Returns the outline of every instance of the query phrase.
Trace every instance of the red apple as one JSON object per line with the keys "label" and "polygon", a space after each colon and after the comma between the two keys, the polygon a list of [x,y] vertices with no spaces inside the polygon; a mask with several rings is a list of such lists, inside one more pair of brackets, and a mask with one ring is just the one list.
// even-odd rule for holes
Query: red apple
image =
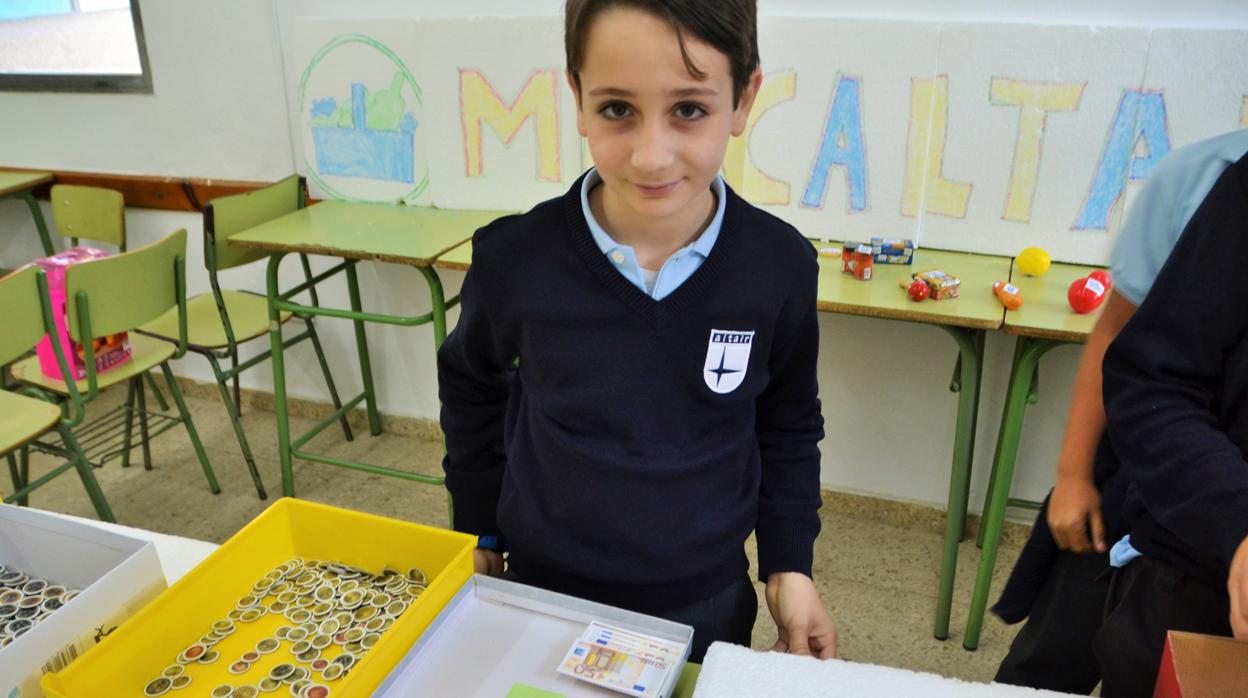
{"label": "red apple", "polygon": [[1090,275],[1090,276],[1074,280],[1068,289],[1068,301],[1073,310],[1078,313],[1083,314],[1095,311],[1103,301],[1108,289],[1104,283]]}
{"label": "red apple", "polygon": [[908,287],[908,293],[912,300],[918,302],[927,299],[930,293],[930,287],[924,280],[914,280]]}

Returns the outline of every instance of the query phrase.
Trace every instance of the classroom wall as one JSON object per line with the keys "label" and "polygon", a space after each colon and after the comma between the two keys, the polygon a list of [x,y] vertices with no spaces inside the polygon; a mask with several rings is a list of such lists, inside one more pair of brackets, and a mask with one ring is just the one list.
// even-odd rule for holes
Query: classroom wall
{"label": "classroom wall", "polygon": [[[556,15],[563,4],[557,0],[425,1],[374,0],[348,5],[327,0],[229,0],[196,4],[150,1],[141,6],[155,86],[153,95],[81,95],[0,93],[0,161],[1,165],[158,175],[274,181],[295,169],[287,105],[288,31],[295,16],[407,16]],[[823,445],[823,483],[830,488],[944,506],[957,396],[947,390],[956,355],[953,341],[940,328],[822,313],[820,382],[828,435]],[[869,4],[807,0],[760,0],[764,14],[948,21],[1165,27],[1248,28],[1248,4],[1238,0],[1196,0],[1188,3],[1060,0],[1042,4],[955,0],[936,5],[918,0],[880,0]],[[383,411],[435,420],[437,405],[431,330],[370,327],[369,336]],[[1075,346],[1053,350],[1041,364],[1040,402],[1029,409],[1016,472],[1015,494],[1038,499],[1050,485],[1079,351]],[[979,508],[1001,412],[1014,339],[995,332],[988,338],[971,507]],[[418,314],[429,310],[423,279],[411,269],[366,264],[361,271],[365,307],[382,312]],[[197,215],[136,209],[126,212],[132,244],[141,244],[182,226],[190,232],[191,293],[207,291],[198,243],[203,230]],[[23,205],[0,202],[0,265],[13,265],[39,255],[35,232]],[[321,325],[334,373],[347,392],[359,388],[350,325],[329,320]],[[310,348],[304,344],[288,362],[291,394],[322,400],[324,393]],[[263,290],[263,264],[228,273],[225,285]],[[179,374],[210,381],[205,361],[191,356],[174,367]],[[271,391],[271,376],[265,366],[245,375],[246,386]],[[340,283],[322,292],[322,299],[346,305],[346,291]],[[443,273],[448,295],[457,291],[463,275]]]}

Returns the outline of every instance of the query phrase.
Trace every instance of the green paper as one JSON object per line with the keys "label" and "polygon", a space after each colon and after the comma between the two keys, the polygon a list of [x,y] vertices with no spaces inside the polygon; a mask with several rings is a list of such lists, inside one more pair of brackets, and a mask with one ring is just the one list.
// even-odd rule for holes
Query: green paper
{"label": "green paper", "polygon": [[519,683],[515,683],[504,698],[565,698],[564,694],[545,690]]}

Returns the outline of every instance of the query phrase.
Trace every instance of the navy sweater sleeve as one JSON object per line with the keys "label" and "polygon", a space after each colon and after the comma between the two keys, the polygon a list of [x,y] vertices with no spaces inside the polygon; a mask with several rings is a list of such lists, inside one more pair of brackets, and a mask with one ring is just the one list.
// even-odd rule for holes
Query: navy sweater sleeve
{"label": "navy sweater sleeve", "polygon": [[1219,419],[1215,403],[1229,356],[1248,331],[1248,292],[1244,284],[1244,263],[1248,258],[1248,162],[1246,158],[1228,169],[1193,216],[1142,305],[1108,349],[1103,366],[1104,402],[1112,441],[1150,516],[1188,547],[1229,564],[1238,545],[1248,536],[1248,462]]}
{"label": "navy sweater sleeve", "polygon": [[762,466],[756,531],[759,561],[759,580],[765,582],[771,573],[791,571],[811,575],[814,541],[820,531],[820,455],[818,444],[824,435],[817,382],[819,336],[816,300],[818,265],[815,249],[795,234],[804,248],[800,266],[792,275],[794,285],[782,309],[775,342],[768,361],[769,385],[756,399],[756,431]]}
{"label": "navy sweater sleeve", "polygon": [[460,294],[460,318],[437,354],[439,397],[442,403],[441,422],[445,437],[446,453],[443,462],[447,488],[452,498],[455,530],[481,535],[499,534],[496,513],[506,461],[503,442],[505,413],[516,353],[501,340],[502,334],[492,318],[500,297],[489,288],[490,229],[486,228],[474,235],[473,263],[466,275]]}

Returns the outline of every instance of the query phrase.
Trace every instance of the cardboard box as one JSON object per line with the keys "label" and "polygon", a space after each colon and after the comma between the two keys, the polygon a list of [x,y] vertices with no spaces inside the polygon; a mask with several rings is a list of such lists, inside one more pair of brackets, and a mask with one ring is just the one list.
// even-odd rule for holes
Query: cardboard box
{"label": "cardboard box", "polygon": [[1233,696],[1248,696],[1248,643],[1229,638],[1177,631],[1169,631],[1167,636],[1153,698],[1229,698]]}
{"label": "cardboard box", "polygon": [[495,578],[475,575],[448,604],[373,695],[377,698],[405,698],[409,696],[479,696],[542,695],[546,691],[569,698],[603,698],[619,694],[559,673],[557,668],[572,645],[593,619],[684,644],[684,654],[659,695],[671,696],[689,653],[694,629],[685,625]]}
{"label": "cardboard box", "polygon": [[[143,690],[184,649],[206,634],[213,622],[224,618],[266,573],[292,558],[338,562],[377,573],[388,567],[404,570],[417,566],[429,576],[427,588],[346,676],[332,683],[333,696],[367,696],[383,680],[448,601],[472,575],[475,536],[290,498],[276,501],[197,566],[118,628],[109,641],[62,671],[44,676],[41,683],[48,698],[100,698],[104,696],[143,696]],[[186,673],[194,680],[190,695],[204,695],[203,690],[225,683],[236,685],[255,681],[229,674],[227,659],[240,656],[288,622],[280,616],[268,615],[252,623],[240,623],[237,631],[214,647],[224,660],[187,666]],[[246,677],[262,676],[277,664],[291,660],[286,644],[256,663]]]}
{"label": "cardboard box", "polygon": [[887,239],[875,237],[870,240],[874,262],[880,264],[895,264],[910,265],[913,259],[914,245],[911,239]]}
{"label": "cardboard box", "polygon": [[57,671],[104,640],[127,618],[166,588],[166,582],[156,551],[152,543],[26,508],[0,504],[0,563],[29,575],[82,591],[80,595],[0,651],[0,696],[7,698],[38,698],[44,695],[39,686],[40,677],[46,672]]}

